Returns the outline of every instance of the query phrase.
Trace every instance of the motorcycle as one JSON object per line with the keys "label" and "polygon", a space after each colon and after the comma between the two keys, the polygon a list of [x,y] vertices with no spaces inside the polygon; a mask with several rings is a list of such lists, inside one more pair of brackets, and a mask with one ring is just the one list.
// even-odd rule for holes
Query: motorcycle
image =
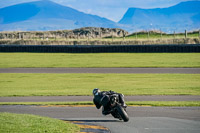
{"label": "motorcycle", "polygon": [[123,107],[119,101],[119,98],[117,94],[114,94],[110,96],[110,110],[111,108],[110,112],[111,114],[114,118],[118,118],[119,120],[123,120],[124,122],[128,122],[129,120],[128,113],[127,115],[126,107]]}

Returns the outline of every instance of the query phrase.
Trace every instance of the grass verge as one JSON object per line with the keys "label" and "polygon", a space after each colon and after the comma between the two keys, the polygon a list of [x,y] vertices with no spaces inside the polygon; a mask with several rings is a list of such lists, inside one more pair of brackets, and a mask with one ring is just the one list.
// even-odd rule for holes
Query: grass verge
{"label": "grass verge", "polygon": [[79,95],[92,95],[93,88],[100,88],[103,92],[103,90],[107,91],[112,90],[121,93],[125,95],[200,95],[200,74],[35,74],[13,73],[0,73],[0,97],[9,96],[56,96]]}
{"label": "grass verge", "polygon": [[0,68],[11,68],[18,67],[22,68],[24,67],[29,68],[42,67],[46,67],[50,68],[55,67],[200,67],[200,53],[108,53],[80,54],[58,53],[4,53],[0,53]]}
{"label": "grass verge", "polygon": [[53,119],[45,117],[36,116],[34,115],[20,114],[4,113],[0,113],[0,132],[3,133],[9,133],[13,132],[18,133],[29,133],[33,132],[38,133],[61,133],[65,132],[70,133],[76,133],[80,131],[80,128],[77,126],[73,124],[61,121],[62,120]]}
{"label": "grass verge", "polygon": [[78,105],[76,106],[81,105],[94,105],[92,101],[84,101],[82,102],[0,102],[0,105],[45,105],[43,106],[48,105],[46,106],[51,105],[70,105],[68,106],[73,105],[75,106]]}
{"label": "grass verge", "polygon": [[[128,101],[125,103],[129,106],[165,106],[174,107],[172,106],[181,107],[190,107],[194,106],[199,107],[200,105],[200,101]],[[36,105],[48,107],[49,105],[49,107],[54,106],[61,106],[59,107],[68,106],[81,106],[86,107],[92,105],[94,105],[93,102],[89,101],[84,101],[86,102],[0,102],[0,105],[34,105],[34,106]]]}

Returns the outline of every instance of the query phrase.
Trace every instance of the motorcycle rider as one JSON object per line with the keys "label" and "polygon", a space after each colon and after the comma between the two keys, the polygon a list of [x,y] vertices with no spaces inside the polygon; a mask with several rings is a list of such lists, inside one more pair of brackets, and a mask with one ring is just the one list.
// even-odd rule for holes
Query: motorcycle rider
{"label": "motorcycle rider", "polygon": [[109,104],[108,104],[110,100],[110,96],[114,94],[117,94],[119,98],[119,102],[121,103],[122,107],[126,108],[127,107],[124,100],[124,95],[119,93],[117,93],[113,91],[101,91],[97,88],[93,89],[93,94],[94,96],[93,101],[96,106],[97,110],[98,109],[102,108],[100,107],[103,106],[102,110],[102,114],[104,115],[108,115],[110,112],[110,108]]}

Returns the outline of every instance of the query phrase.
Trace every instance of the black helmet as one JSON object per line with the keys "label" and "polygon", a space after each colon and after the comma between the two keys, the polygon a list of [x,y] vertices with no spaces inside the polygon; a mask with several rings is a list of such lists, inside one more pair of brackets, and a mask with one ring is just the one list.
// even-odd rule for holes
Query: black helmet
{"label": "black helmet", "polygon": [[93,90],[93,95],[99,95],[97,94],[101,91],[97,88],[96,88],[94,89]]}

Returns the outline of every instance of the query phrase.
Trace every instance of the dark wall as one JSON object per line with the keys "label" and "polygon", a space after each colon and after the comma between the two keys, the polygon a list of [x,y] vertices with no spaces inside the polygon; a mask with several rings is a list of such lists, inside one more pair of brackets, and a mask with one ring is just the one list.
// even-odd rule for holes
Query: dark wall
{"label": "dark wall", "polygon": [[185,52],[200,52],[200,44],[191,44],[189,45],[58,45],[60,46],[56,45],[0,45],[0,52],[32,52],[51,53],[120,53],[126,52],[131,53],[166,53],[174,52],[178,53]]}

